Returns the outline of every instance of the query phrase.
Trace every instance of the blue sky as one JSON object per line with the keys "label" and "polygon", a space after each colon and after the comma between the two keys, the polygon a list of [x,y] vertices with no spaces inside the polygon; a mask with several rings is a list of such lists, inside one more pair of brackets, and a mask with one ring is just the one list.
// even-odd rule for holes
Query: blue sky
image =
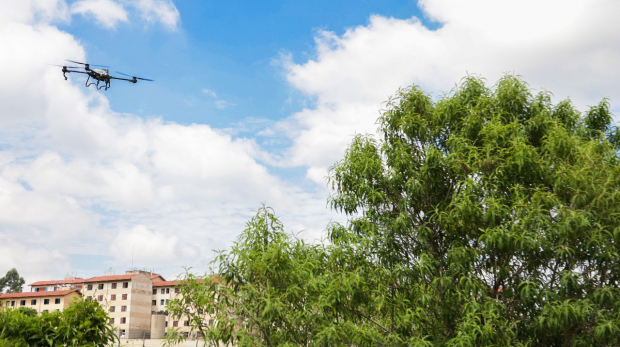
{"label": "blue sky", "polygon": [[[91,17],[79,17],[61,28],[78,38],[85,47],[90,62],[111,65],[111,71],[119,71],[155,79],[155,83],[147,83],[137,86],[118,85],[106,93],[114,110],[147,116],[161,116],[166,119],[184,124],[195,123],[207,123],[219,127],[228,127],[248,117],[277,120],[299,110],[307,98],[290,87],[284,79],[284,72],[277,63],[280,55],[290,53],[295,61],[303,62],[314,56],[314,33],[320,29],[342,34],[348,28],[367,24],[371,14],[398,18],[423,17],[414,1],[348,1],[184,1],[175,4],[181,16],[181,24],[175,32],[159,27],[147,27],[139,20],[119,24],[113,31],[94,24]],[[204,88],[215,92],[218,99],[234,104],[219,110],[215,104],[216,98],[204,93]]]}
{"label": "blue sky", "polygon": [[[15,266],[28,282],[61,278],[69,272],[89,278],[111,269],[120,274],[133,265],[156,270],[171,279],[188,266],[199,272],[207,270],[214,251],[227,248],[245,227],[245,223],[262,202],[273,207],[289,231],[314,242],[321,239],[329,221],[346,222],[346,217],[326,208],[329,191],[325,181],[330,166],[342,158],[354,134],[376,134],[376,120],[384,102],[399,88],[416,84],[436,97],[450,91],[465,74],[480,74],[491,86],[506,73],[520,74],[534,89],[551,91],[556,101],[569,97],[580,111],[608,96],[617,115],[620,103],[620,22],[613,16],[620,11],[620,2],[612,0],[439,0],[399,1],[294,1],[230,2],[155,0],[5,0],[0,3],[0,193],[0,275]],[[73,75],[65,82],[59,69],[45,64],[61,63],[66,59],[109,65],[112,70],[156,80],[137,84],[115,81],[109,91],[86,88],[82,76]]]}

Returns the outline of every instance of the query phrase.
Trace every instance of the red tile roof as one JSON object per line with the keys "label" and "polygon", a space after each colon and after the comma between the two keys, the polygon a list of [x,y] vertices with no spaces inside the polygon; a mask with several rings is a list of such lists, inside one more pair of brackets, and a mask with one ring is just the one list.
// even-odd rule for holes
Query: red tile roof
{"label": "red tile roof", "polygon": [[[173,281],[169,281],[153,282],[153,287],[162,287],[175,286],[184,282],[184,281],[175,280]],[[212,279],[213,283],[218,283],[220,279],[216,277]],[[204,281],[203,279],[199,279],[195,281],[198,283],[203,283]]]}
{"label": "red tile roof", "polygon": [[174,280],[176,281],[167,281],[153,282],[153,287],[165,287],[178,285],[177,284],[179,281]]}
{"label": "red tile roof", "polygon": [[65,279],[59,280],[39,281],[35,282],[31,284],[28,285],[30,286],[41,286],[59,284],[68,284],[83,283],[85,280],[82,278],[78,278],[74,279]]}
{"label": "red tile roof", "polygon": [[80,295],[79,289],[72,289],[74,290],[51,291],[30,292],[16,293],[10,293],[0,294],[0,300],[16,298],[35,297],[63,296],[76,292]]}
{"label": "red tile roof", "polygon": [[118,281],[124,280],[128,280],[138,275],[139,274],[126,274],[124,275],[118,275],[102,276],[94,277],[83,281],[85,282],[83,283],[103,282]]}
{"label": "red tile roof", "polygon": [[161,281],[165,281],[165,278],[162,276],[158,274],[152,274],[150,278],[153,281],[159,277],[159,278]]}

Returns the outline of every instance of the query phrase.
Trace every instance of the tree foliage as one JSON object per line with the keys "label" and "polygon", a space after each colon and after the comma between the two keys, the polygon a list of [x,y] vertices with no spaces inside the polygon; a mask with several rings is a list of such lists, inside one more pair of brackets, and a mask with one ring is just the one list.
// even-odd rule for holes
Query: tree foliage
{"label": "tree foliage", "polygon": [[0,293],[2,293],[6,287],[7,288],[6,293],[17,293],[22,292],[22,287],[24,286],[25,282],[24,278],[19,276],[19,274],[15,268],[10,269],[4,277],[0,278]]}
{"label": "tree foliage", "polygon": [[209,342],[234,340],[242,346],[305,345],[400,346],[404,345],[469,346],[583,346],[620,344],[620,296],[618,290],[620,270],[620,132],[611,124],[612,116],[606,99],[582,114],[567,100],[553,104],[550,92],[535,93],[519,77],[507,75],[491,88],[480,78],[468,76],[453,91],[435,100],[417,86],[397,91],[379,118],[379,136],[357,135],[344,156],[330,171],[331,207],[349,216],[347,225],[331,224],[328,229],[329,244],[314,246],[284,235],[273,217],[252,220],[236,245],[218,258],[219,285],[197,286],[207,294],[199,304],[216,314],[217,326],[209,328]]}
{"label": "tree foliage", "polygon": [[68,308],[61,312],[54,312],[50,313],[44,312],[39,315],[27,309],[8,309],[0,310],[0,347],[57,346],[67,347],[72,346],[86,346],[95,347],[110,346],[119,341],[117,333],[110,323],[108,314],[96,301],[74,301]]}

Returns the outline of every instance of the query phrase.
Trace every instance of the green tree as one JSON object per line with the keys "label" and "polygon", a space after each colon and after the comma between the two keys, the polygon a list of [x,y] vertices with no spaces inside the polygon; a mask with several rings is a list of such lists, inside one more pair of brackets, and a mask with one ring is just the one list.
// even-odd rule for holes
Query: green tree
{"label": "green tree", "polygon": [[[218,346],[222,343],[232,346],[308,346],[317,327],[315,312],[308,310],[310,297],[317,298],[318,290],[310,286],[323,272],[322,266],[327,256],[322,246],[309,244],[283,231],[283,226],[270,208],[262,207],[257,212],[230,251],[220,253],[216,260],[218,267],[213,276],[197,277],[188,272],[180,285],[180,299],[168,304],[169,314],[177,320],[188,318],[193,329],[203,335],[209,345]],[[182,340],[183,336],[170,331],[167,335],[169,345]]]}
{"label": "green tree", "polygon": [[15,268],[10,269],[4,277],[0,278],[0,293],[2,293],[6,287],[7,288],[6,293],[18,293],[22,292],[23,288],[22,288],[25,283],[24,278],[19,276],[19,274]]}
{"label": "green tree", "polygon": [[31,310],[13,309],[0,310],[0,347],[54,346],[72,347],[83,346],[98,347],[109,346],[119,342],[118,334],[110,323],[108,314],[96,301],[74,301],[68,308],[61,312],[32,314]]}
{"label": "green tree", "polygon": [[[491,88],[482,79],[469,76],[451,92],[435,100],[416,86],[400,90],[389,101],[379,120],[379,136],[357,135],[344,156],[330,171],[330,207],[349,216],[347,225],[333,224],[328,227],[328,243],[313,246],[286,234],[270,209],[261,208],[230,251],[220,253],[213,270],[219,281],[200,281],[189,275],[181,289],[188,301],[175,303],[170,312],[181,315],[192,303],[192,327],[203,329],[208,343],[224,342],[244,346],[304,345],[321,346],[563,346],[620,345],[620,272],[620,132],[613,125],[607,99],[582,114],[567,99],[554,105],[548,92],[535,93],[517,76],[506,76]],[[215,319],[211,325],[205,323],[205,312]]]}
{"label": "green tree", "polygon": [[343,159],[332,168],[330,178],[334,193],[330,201],[332,207],[351,216],[348,227],[335,227],[331,233],[333,243],[359,243],[375,256],[374,264],[388,273],[388,281],[368,296],[371,301],[378,299],[390,314],[378,316],[388,335],[394,334],[405,342],[413,338],[450,346],[509,345],[565,346],[618,345],[620,317],[618,288],[620,257],[620,184],[617,130],[612,126],[608,100],[604,100],[582,115],[566,99],[553,106],[549,92],[533,93],[524,81],[514,76],[505,76],[491,89],[480,78],[468,77],[452,92],[436,101],[417,87],[401,90],[389,102],[379,121],[381,137],[357,136]]}

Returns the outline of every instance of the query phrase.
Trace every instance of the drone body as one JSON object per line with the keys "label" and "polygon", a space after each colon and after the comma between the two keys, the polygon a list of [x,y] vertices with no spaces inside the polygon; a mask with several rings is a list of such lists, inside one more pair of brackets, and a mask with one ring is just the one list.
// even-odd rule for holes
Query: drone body
{"label": "drone body", "polygon": [[[88,75],[86,83],[86,87],[93,85],[99,90],[103,88],[106,90],[111,87],[111,80],[115,79],[127,81],[135,84],[139,80],[152,81],[154,80],[127,75],[118,71],[116,73],[133,78],[123,78],[110,75],[108,69],[91,69],[90,66],[108,67],[107,66],[95,65],[68,60],[73,63],[84,65],[84,71],[76,70],[74,69],[80,69],[80,67],[74,66],[62,66],[62,73],[66,81],[68,78],[65,73],[79,73]],[[95,82],[91,82],[91,78],[97,81]],[[100,86],[100,82],[104,83]]]}

